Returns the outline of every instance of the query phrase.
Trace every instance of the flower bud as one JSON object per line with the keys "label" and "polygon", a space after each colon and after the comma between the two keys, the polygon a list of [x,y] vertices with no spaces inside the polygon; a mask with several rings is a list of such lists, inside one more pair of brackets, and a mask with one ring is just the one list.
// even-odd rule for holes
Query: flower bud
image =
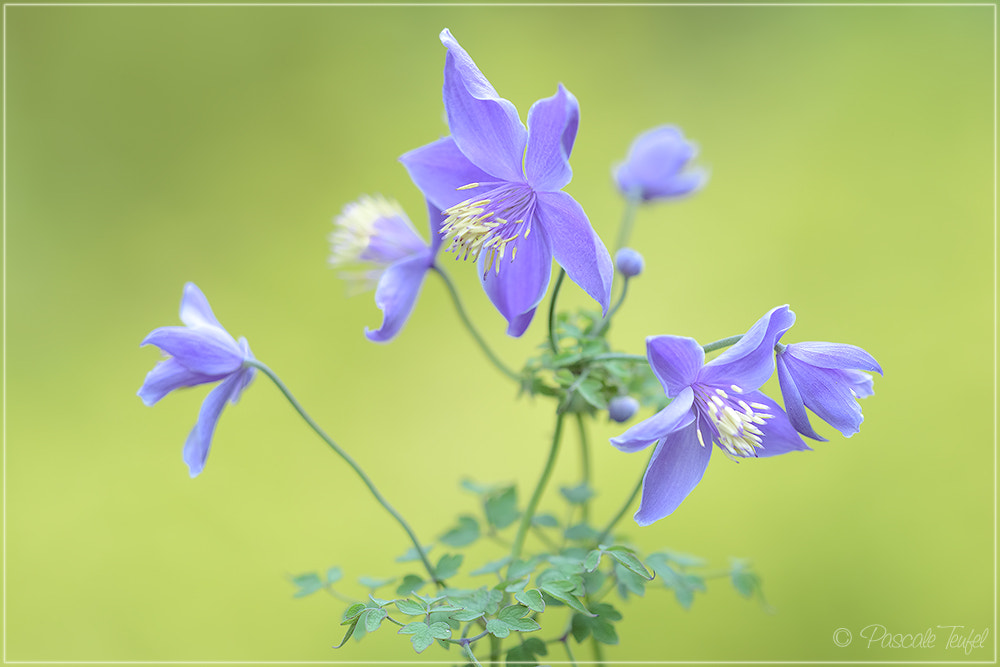
{"label": "flower bud", "polygon": [[625,161],[614,169],[614,176],[621,193],[628,196],[635,192],[643,201],[680,197],[695,192],[706,183],[708,175],[705,169],[690,166],[697,153],[697,147],[687,140],[678,128],[671,126],[661,126],[642,133],[632,143]]}
{"label": "flower bud", "polygon": [[615,397],[608,402],[608,414],[610,419],[616,422],[621,423],[628,421],[635,415],[639,408],[639,402],[634,398],[628,395]]}
{"label": "flower bud", "polygon": [[621,274],[628,278],[636,277],[643,271],[644,265],[644,260],[641,254],[637,251],[631,248],[626,247],[619,250],[616,254],[615,259],[616,267]]}

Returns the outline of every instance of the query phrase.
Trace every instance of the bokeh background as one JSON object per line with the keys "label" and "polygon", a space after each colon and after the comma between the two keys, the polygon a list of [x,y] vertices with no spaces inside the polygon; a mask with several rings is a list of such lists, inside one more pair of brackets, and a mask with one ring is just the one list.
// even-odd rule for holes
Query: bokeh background
{"label": "bokeh background", "polygon": [[[222,322],[279,373],[318,420],[362,463],[429,542],[477,505],[458,480],[519,481],[525,499],[542,466],[552,428],[551,405],[523,398],[479,355],[433,275],[404,333],[388,347],[368,343],[361,331],[381,321],[370,294],[350,298],[326,262],[331,219],[347,201],[373,191],[396,197],[425,233],[423,202],[396,157],[445,133],[440,89],[445,52],[436,35],[449,26],[499,91],[522,110],[563,82],[581,101],[582,119],[568,191],[582,203],[599,233],[611,244],[623,208],[609,175],[637,132],[671,122],[700,144],[712,181],[697,197],[642,209],[632,241],[648,261],[611,333],[619,350],[641,353],[645,335],[676,333],[706,341],[741,332],[773,305],[790,302],[799,319],[787,340],[827,340],[862,345],[884,365],[859,436],[818,444],[813,452],[736,465],[716,455],[701,485],[675,515],[648,528],[624,531],[642,549],[671,547],[725,567],[730,555],[753,559],[773,614],[716,580],[687,612],[658,586],[629,606],[610,660],[992,660],[994,637],[970,656],[953,649],[910,650],[834,646],[832,632],[877,623],[903,634],[950,624],[994,631],[994,186],[993,7],[6,7],[6,442],[6,656],[7,660],[411,660],[409,642],[388,630],[334,653],[343,603],[321,594],[295,601],[287,575],[339,565],[347,572],[344,594],[364,595],[356,576],[403,573],[393,561],[409,544],[348,469],[308,430],[264,377],[223,416],[205,474],[190,480],[179,452],[205,392],[189,389],[147,409],[134,394],[159,355],[137,344],[152,327],[175,324],[182,284],[191,279],[204,289]],[[617,453],[605,441],[622,429],[595,424],[596,520],[610,518],[641,473],[647,457]],[[507,339],[469,264],[448,264],[474,320],[506,361],[519,366],[545,334],[537,321],[522,340]],[[567,445],[542,508],[557,506],[556,488],[578,478],[576,449]],[[567,282],[562,303],[585,306],[589,300]],[[500,555],[475,547],[466,556],[471,565]],[[434,647],[423,658],[456,659]]]}

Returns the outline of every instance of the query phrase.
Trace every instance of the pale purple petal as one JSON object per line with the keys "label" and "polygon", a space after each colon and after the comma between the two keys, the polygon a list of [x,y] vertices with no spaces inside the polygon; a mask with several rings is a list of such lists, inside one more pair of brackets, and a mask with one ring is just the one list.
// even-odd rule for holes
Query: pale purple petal
{"label": "pale purple petal", "polygon": [[193,282],[187,282],[184,287],[180,308],[180,320],[190,327],[205,326],[210,326],[223,329],[213,312],[203,292]]}
{"label": "pale purple petal", "polygon": [[609,305],[614,268],[607,249],[592,227],[581,206],[568,194],[561,192],[550,192],[537,194],[537,220],[543,226],[552,246],[552,251],[557,262],[565,269],[568,277],[601,305],[605,315]]}
{"label": "pale purple petal", "polygon": [[441,228],[446,218],[441,209],[427,198],[428,218],[429,223],[430,243],[428,257],[429,264],[433,263],[442,243],[443,238],[441,232]]}
{"label": "pale purple petal", "polygon": [[812,366],[833,369],[847,369],[862,370],[882,374],[882,369],[874,357],[861,348],[853,345],[822,342],[799,342],[787,346],[784,353]]}
{"label": "pale purple petal", "polygon": [[696,425],[692,424],[685,428],[670,434],[657,446],[644,477],[640,507],[633,518],[639,526],[646,526],[671,514],[691,492],[701,480],[711,455],[711,445],[704,446],[698,441]]}
{"label": "pale purple petal", "polygon": [[699,381],[710,385],[725,387],[736,385],[746,392],[757,389],[769,379],[774,370],[774,347],[782,335],[793,325],[795,317],[786,304],[772,309],[756,322],[737,343],[706,364],[699,376]]}
{"label": "pale purple petal", "polygon": [[861,371],[846,370],[841,372],[843,372],[857,398],[866,398],[874,395],[872,375]]}
{"label": "pale purple petal", "polygon": [[[234,404],[238,401],[243,392],[252,382],[256,375],[257,369],[248,366],[243,368],[240,372],[241,381],[238,387],[230,398],[230,402]],[[250,349],[247,341],[245,337],[241,337],[238,342],[244,354],[245,360],[253,360],[255,358]]]}
{"label": "pale purple petal", "polygon": [[702,347],[693,338],[666,335],[646,337],[647,356],[652,370],[663,386],[667,397],[676,396],[695,381],[703,364],[705,354]]}
{"label": "pale purple petal", "polygon": [[802,439],[789,420],[788,417],[778,404],[759,391],[745,393],[742,397],[748,403],[759,403],[768,406],[768,412],[774,416],[758,427],[763,431],[761,448],[756,450],[757,456],[762,458],[769,457],[795,451],[812,450]]}
{"label": "pale purple petal", "polygon": [[509,320],[506,334],[512,337],[520,337],[526,330],[530,324],[537,309],[533,308],[528,311]]}
{"label": "pale purple petal", "polygon": [[413,182],[436,208],[439,213],[473,196],[471,191],[457,189],[470,184],[494,182],[496,179],[475,166],[461,153],[452,137],[448,136],[404,154],[399,159],[407,170]]}
{"label": "pale purple petal", "polygon": [[572,175],[569,158],[579,121],[579,108],[576,98],[560,84],[556,95],[536,101],[528,112],[528,134],[524,170],[528,182],[536,192],[551,192],[560,190],[570,182]]}
{"label": "pale purple petal", "polygon": [[686,388],[665,408],[651,417],[635,425],[620,435],[610,440],[611,445],[623,452],[631,453],[638,451],[666,437],[671,433],[686,427],[694,420],[695,415],[692,409],[693,399],[693,392],[692,388]]}
{"label": "pale purple petal", "polygon": [[372,231],[367,245],[359,256],[360,260],[383,265],[390,264],[412,255],[420,253],[426,254],[428,246],[418,234],[405,214],[378,217],[373,224]]}
{"label": "pale purple petal", "polygon": [[509,323],[508,335],[517,337],[528,327],[522,316],[533,310],[543,298],[550,280],[552,255],[544,229],[536,225],[529,235],[516,241],[516,258],[508,246],[505,258],[496,260],[492,268],[486,269],[487,251],[480,254],[477,266],[484,289],[492,302]]}
{"label": "pale purple petal", "polygon": [[417,255],[401,260],[387,268],[380,279],[375,294],[375,305],[384,312],[383,325],[377,330],[372,331],[366,327],[365,334],[369,340],[382,343],[387,342],[397,335],[413,310],[427,271],[429,267],[428,258],[424,255]]}
{"label": "pale purple petal", "polygon": [[211,326],[199,326],[197,327],[162,327],[154,330],[142,341],[141,345],[152,344],[176,358],[179,363],[192,371],[205,375],[225,375],[239,370],[243,361],[243,354],[235,340],[224,330]]}
{"label": "pale purple petal", "polygon": [[212,436],[222,410],[226,403],[238,389],[242,380],[240,374],[234,374],[221,383],[208,394],[201,407],[197,423],[189,434],[183,450],[183,459],[188,466],[191,477],[195,477],[202,472],[210,449]]}
{"label": "pale purple petal", "polygon": [[783,356],[789,375],[793,379],[805,405],[818,416],[838,430],[846,437],[850,437],[859,431],[863,418],[861,409],[853,390],[864,379],[858,377],[858,371],[819,368],[802,362],[794,357],[784,354]]}
{"label": "pale purple petal", "polygon": [[688,169],[684,168],[697,154],[697,147],[686,140],[678,128],[671,126],[661,126],[642,133],[633,141],[625,161],[614,170],[614,176],[621,193],[627,193],[637,190],[645,201],[665,197],[676,197],[691,193],[703,186],[707,179],[707,172],[701,168]]}
{"label": "pale purple petal", "polygon": [[444,73],[443,97],[450,130],[460,150],[473,164],[500,179],[513,182],[523,182],[522,163],[527,136],[527,132],[513,104],[500,96],[449,31],[445,28],[439,37],[448,50]]}
{"label": "pale purple petal", "polygon": [[784,354],[778,354],[776,358],[778,379],[786,410],[789,420],[798,432],[808,437],[821,441],[828,440],[815,432],[809,421],[802,398],[793,378],[786,367]]}
{"label": "pale purple petal", "polygon": [[174,358],[170,358],[159,363],[148,373],[142,386],[137,394],[147,406],[152,406],[169,393],[179,388],[195,386],[201,384],[216,381],[226,376],[200,374],[190,370],[182,365]]}

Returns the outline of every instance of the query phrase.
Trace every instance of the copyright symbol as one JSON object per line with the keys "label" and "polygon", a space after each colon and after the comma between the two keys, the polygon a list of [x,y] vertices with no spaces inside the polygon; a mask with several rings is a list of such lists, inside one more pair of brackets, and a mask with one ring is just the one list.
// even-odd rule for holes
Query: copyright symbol
{"label": "copyright symbol", "polygon": [[836,646],[843,647],[850,645],[852,638],[851,632],[846,628],[839,628],[833,632],[833,641]]}

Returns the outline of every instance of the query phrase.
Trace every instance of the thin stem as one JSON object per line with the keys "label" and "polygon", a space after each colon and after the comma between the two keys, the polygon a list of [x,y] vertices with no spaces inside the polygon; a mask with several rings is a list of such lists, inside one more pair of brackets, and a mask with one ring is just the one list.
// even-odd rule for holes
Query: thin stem
{"label": "thin stem", "polygon": [[512,563],[520,557],[527,532],[547,483],[551,475],[556,460],[560,442],[564,417],[564,413],[558,413],[552,443],[544,469],[522,518],[517,531],[511,553],[511,559]]}
{"label": "thin stem", "polygon": [[600,643],[596,638],[596,637],[591,636],[592,643],[592,647],[594,655],[595,663],[600,666],[604,666],[604,660],[603,649]]}
{"label": "thin stem", "polygon": [[743,338],[743,334],[724,338],[702,346],[705,353],[709,353],[719,349],[731,346]]}
{"label": "thin stem", "polygon": [[558,363],[554,364],[555,367],[575,365],[585,362],[606,361],[624,361],[648,363],[646,355],[639,355],[620,353],[605,353],[589,357],[577,358],[569,360],[563,363]]}
{"label": "thin stem", "polygon": [[[591,479],[591,469],[589,448],[584,417],[582,413],[577,413],[577,423],[580,437],[581,453],[582,483],[589,488]],[[585,500],[581,508],[582,518],[585,523],[589,521],[589,500]]]}
{"label": "thin stem", "polygon": [[516,381],[520,382],[520,376],[503,363],[490,348],[471,322],[462,304],[457,290],[448,275],[435,264],[431,268],[441,277],[447,288],[460,318],[472,336],[489,360],[504,374]]}
{"label": "thin stem", "polygon": [[626,246],[633,227],[635,217],[638,207],[642,200],[640,187],[626,193],[626,205],[619,231],[616,248],[616,252]]}
{"label": "thin stem", "polygon": [[626,501],[617,514],[612,518],[604,529],[597,538],[596,543],[601,544],[611,533],[615,526],[629,510],[633,502],[643,486],[643,477],[640,477],[639,481]]}
{"label": "thin stem", "polygon": [[555,552],[559,549],[554,542],[553,543],[541,528],[533,524],[531,528],[533,532],[539,540],[543,542],[550,551]]}
{"label": "thin stem", "polygon": [[270,368],[258,360],[245,360],[244,364],[258,369],[270,378],[304,420],[331,449],[335,452],[354,470],[371,492],[375,498],[401,526],[410,538],[420,558],[432,581],[440,587],[444,585],[437,577],[431,564],[424,550],[414,532],[409,525],[403,518],[387,501],[378,490],[372,481],[357,463],[331,438],[321,428],[304,409],[286,386]]}
{"label": "thin stem", "polygon": [[559,292],[563,281],[565,277],[565,270],[560,268],[559,274],[556,280],[551,297],[548,317],[549,337],[549,341],[550,347],[553,353],[558,353],[558,348],[555,333],[555,325],[556,303]]}
{"label": "thin stem", "polygon": [[473,665],[478,667],[482,667],[481,663],[478,660],[473,653],[472,649],[469,643],[464,643],[463,647]]}
{"label": "thin stem", "polygon": [[626,276],[623,281],[622,291],[617,301],[609,310],[607,314],[593,333],[593,335],[601,335],[608,327],[612,318],[621,307],[626,297],[630,279]]}
{"label": "thin stem", "polygon": [[502,640],[494,635],[490,635],[490,663],[495,667],[499,667],[502,650]]}
{"label": "thin stem", "polygon": [[577,667],[577,663],[570,647],[568,636],[561,640],[570,662],[574,667]]}

